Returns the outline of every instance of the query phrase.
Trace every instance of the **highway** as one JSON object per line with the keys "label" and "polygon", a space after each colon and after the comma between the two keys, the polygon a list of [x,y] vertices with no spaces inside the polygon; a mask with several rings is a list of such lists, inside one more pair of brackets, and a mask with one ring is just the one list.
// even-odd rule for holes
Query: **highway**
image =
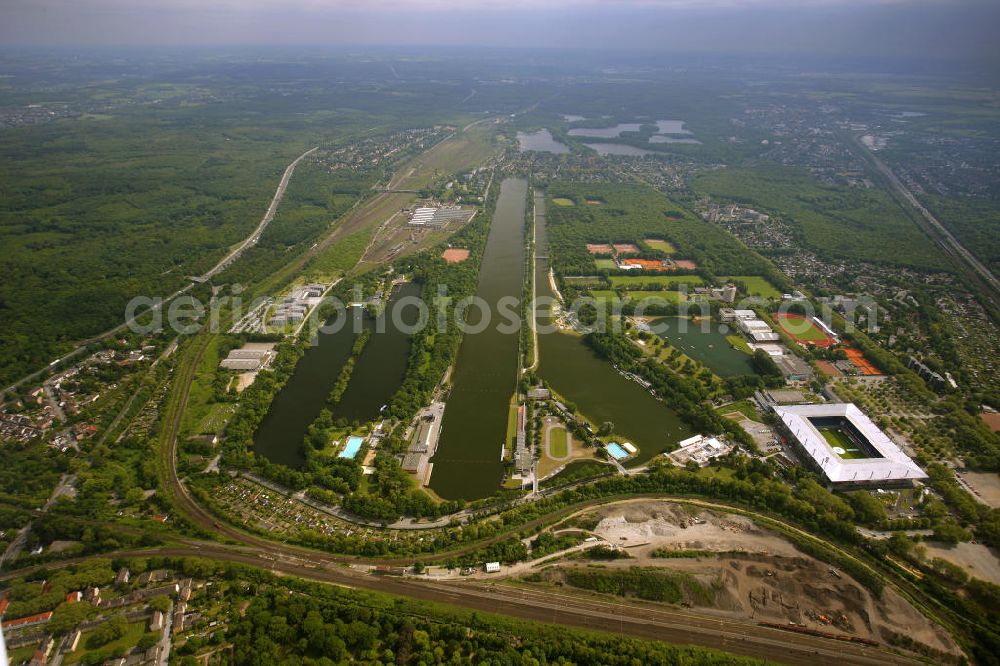
{"label": "highway", "polygon": [[193,279],[195,282],[202,283],[207,281],[220,272],[239,257],[245,250],[256,243],[265,229],[273,219],[280,204],[295,169],[304,158],[318,150],[318,146],[306,151],[289,164],[285,169],[267,210],[256,229],[243,241],[206,273]]}
{"label": "highway", "polygon": [[958,241],[950,231],[924,206],[891,169],[871,150],[855,139],[851,142],[854,147],[863,151],[864,155],[887,180],[900,196],[916,210],[925,224],[921,225],[931,238],[937,242],[948,255],[971,271],[984,285],[986,293],[994,308],[1000,309],[1000,280],[992,272]]}
{"label": "highway", "polygon": [[262,233],[273,219],[292,175],[299,162],[319,147],[314,147],[301,155],[287,166],[266,212],[260,223],[250,235],[206,273],[198,277],[191,278],[191,282],[141,312],[137,313],[120,324],[112,328],[84,340],[78,341],[75,348],[66,354],[54,360],[47,366],[25,376],[3,389],[3,392],[11,391],[22,385],[41,377],[55,367],[63,365],[78,355],[89,345],[123,331],[138,319],[150,313],[162,310],[164,305],[186,293],[196,284],[205,282],[236,260],[247,248],[256,243]]}

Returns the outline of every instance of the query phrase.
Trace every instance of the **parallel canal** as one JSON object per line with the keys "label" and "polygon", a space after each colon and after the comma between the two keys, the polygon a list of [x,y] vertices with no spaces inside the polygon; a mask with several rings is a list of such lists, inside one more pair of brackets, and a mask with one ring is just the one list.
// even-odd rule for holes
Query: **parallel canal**
{"label": "parallel canal", "polygon": [[[580,336],[565,332],[539,333],[540,361],[538,373],[555,391],[576,404],[579,411],[593,423],[614,422],[616,434],[623,440],[632,442],[641,450],[629,464],[641,464],[662,452],[674,448],[675,442],[694,434],[673,410],[654,398],[637,383],[622,376],[607,362],[590,349]],[[548,255],[544,195],[536,194],[534,201],[536,216],[536,285],[538,297],[555,297],[548,280],[549,261],[542,258]],[[550,313],[547,308],[539,308],[536,314],[542,332],[549,323]]]}
{"label": "parallel canal", "polygon": [[[385,327],[382,333],[374,332],[356,363],[345,393],[332,411],[335,419],[342,417],[351,422],[363,423],[375,418],[402,383],[409,357],[413,337],[405,330],[405,326],[411,326],[418,322],[419,310],[413,306],[402,307],[395,317],[404,324],[404,331],[398,330],[392,323],[392,309],[404,305],[406,301],[420,296],[421,285],[413,283],[398,285],[393,291],[389,306],[385,314]],[[368,319],[365,323],[370,328],[375,328],[375,319]]]}
{"label": "parallel canal", "polygon": [[[508,406],[517,384],[519,336],[517,332],[505,333],[496,330],[500,321],[497,305],[502,297],[520,298],[523,282],[524,244],[524,219],[526,207],[527,181],[508,177],[502,183],[481,267],[477,295],[489,305],[493,322],[480,333],[466,333],[459,351],[452,379],[452,387],[445,411],[437,454],[433,457],[432,489],[446,499],[476,499],[491,495],[498,489],[502,474],[501,449],[506,431]],[[479,323],[478,314],[474,308],[469,311],[468,321],[473,325]]]}
{"label": "parallel canal", "polygon": [[[356,338],[352,324],[348,323],[338,332],[318,335],[318,343],[308,349],[300,360],[291,378],[275,398],[255,434],[254,451],[273,462],[297,468],[305,464],[302,443],[306,430],[324,408],[330,409],[327,399],[341,368],[350,356],[352,346]],[[409,356],[412,336],[395,328],[389,314],[403,296],[420,294],[420,285],[404,284],[395,288],[387,305],[385,332],[373,334],[356,363],[347,389],[339,402],[331,411],[336,419],[342,417],[351,422],[363,422],[376,417],[381,407],[400,386]],[[408,308],[400,312],[405,323],[416,319],[416,309]],[[363,322],[368,328],[376,325],[372,318]]]}

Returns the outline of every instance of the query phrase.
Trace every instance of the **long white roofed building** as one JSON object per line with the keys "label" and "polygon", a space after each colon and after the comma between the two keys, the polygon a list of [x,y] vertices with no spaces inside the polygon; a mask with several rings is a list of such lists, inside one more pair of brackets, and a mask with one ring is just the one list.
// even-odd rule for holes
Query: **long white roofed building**
{"label": "long white roofed building", "polygon": [[832,486],[878,487],[908,484],[915,480],[927,478],[927,474],[915,463],[877,426],[853,403],[825,404],[789,406],[775,406],[774,411],[783,424],[786,432],[802,455],[815,466]]}

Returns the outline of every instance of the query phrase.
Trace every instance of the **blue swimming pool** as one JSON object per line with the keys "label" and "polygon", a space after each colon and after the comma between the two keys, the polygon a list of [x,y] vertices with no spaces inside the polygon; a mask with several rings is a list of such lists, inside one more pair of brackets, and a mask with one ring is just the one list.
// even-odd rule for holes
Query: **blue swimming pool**
{"label": "blue swimming pool", "polygon": [[622,447],[617,443],[609,443],[606,448],[609,454],[617,460],[620,460],[629,457],[629,453]]}
{"label": "blue swimming pool", "polygon": [[352,436],[349,437],[345,446],[338,456],[340,458],[346,458],[353,459],[357,454],[364,440],[364,437]]}

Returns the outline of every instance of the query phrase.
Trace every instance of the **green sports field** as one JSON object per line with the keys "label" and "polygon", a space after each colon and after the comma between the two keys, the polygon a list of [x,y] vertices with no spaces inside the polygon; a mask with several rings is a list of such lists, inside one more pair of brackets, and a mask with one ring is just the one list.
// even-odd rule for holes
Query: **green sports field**
{"label": "green sports field", "polygon": [[599,259],[595,260],[596,269],[604,269],[613,270],[617,269],[617,265],[614,260],[610,259]]}
{"label": "green sports field", "polygon": [[674,286],[682,284],[693,285],[703,285],[703,280],[700,276],[694,275],[657,275],[653,276],[613,276],[609,278],[612,286],[645,286],[649,285],[662,286]]}
{"label": "green sports field", "polygon": [[643,299],[647,299],[659,298],[671,303],[677,303],[686,299],[685,295],[677,291],[662,290],[660,291],[631,291],[627,292],[628,300],[637,301]]}
{"label": "green sports field", "polygon": [[560,206],[574,206],[575,202],[571,199],[563,197],[556,197],[552,199],[553,203]]}
{"label": "green sports field", "polygon": [[676,248],[667,240],[651,238],[646,238],[643,242],[652,249],[662,251],[669,254],[672,254],[676,252]]}
{"label": "green sports field", "polygon": [[809,319],[801,318],[777,318],[777,322],[784,331],[798,340],[806,342],[816,342],[830,340],[829,336],[824,332],[813,322]]}
{"label": "green sports field", "polygon": [[614,299],[625,300],[637,302],[643,299],[650,299],[657,298],[670,303],[678,303],[685,299],[683,294],[676,291],[632,291],[626,292],[624,298],[620,298],[615,290],[591,290],[590,295],[598,301],[606,301]]}
{"label": "green sports field", "polygon": [[611,290],[591,290],[588,294],[596,300],[602,302],[616,299],[621,300],[615,291]]}
{"label": "green sports field", "polygon": [[773,285],[764,278],[760,276],[725,276],[718,279],[723,282],[734,282],[746,289],[747,294],[753,296],[759,296],[763,298],[780,298],[781,294]]}
{"label": "green sports field", "polygon": [[567,430],[562,427],[552,427],[549,431],[549,451],[551,456],[555,458],[565,458],[568,454]]}
{"label": "green sports field", "polygon": [[600,286],[605,283],[600,276],[567,276],[563,278],[567,284],[577,287],[589,287]]}
{"label": "green sports field", "polygon": [[841,459],[858,459],[867,457],[864,454],[845,433],[837,429],[820,429],[821,433],[831,447],[840,447],[846,452],[842,454],[836,453]]}

